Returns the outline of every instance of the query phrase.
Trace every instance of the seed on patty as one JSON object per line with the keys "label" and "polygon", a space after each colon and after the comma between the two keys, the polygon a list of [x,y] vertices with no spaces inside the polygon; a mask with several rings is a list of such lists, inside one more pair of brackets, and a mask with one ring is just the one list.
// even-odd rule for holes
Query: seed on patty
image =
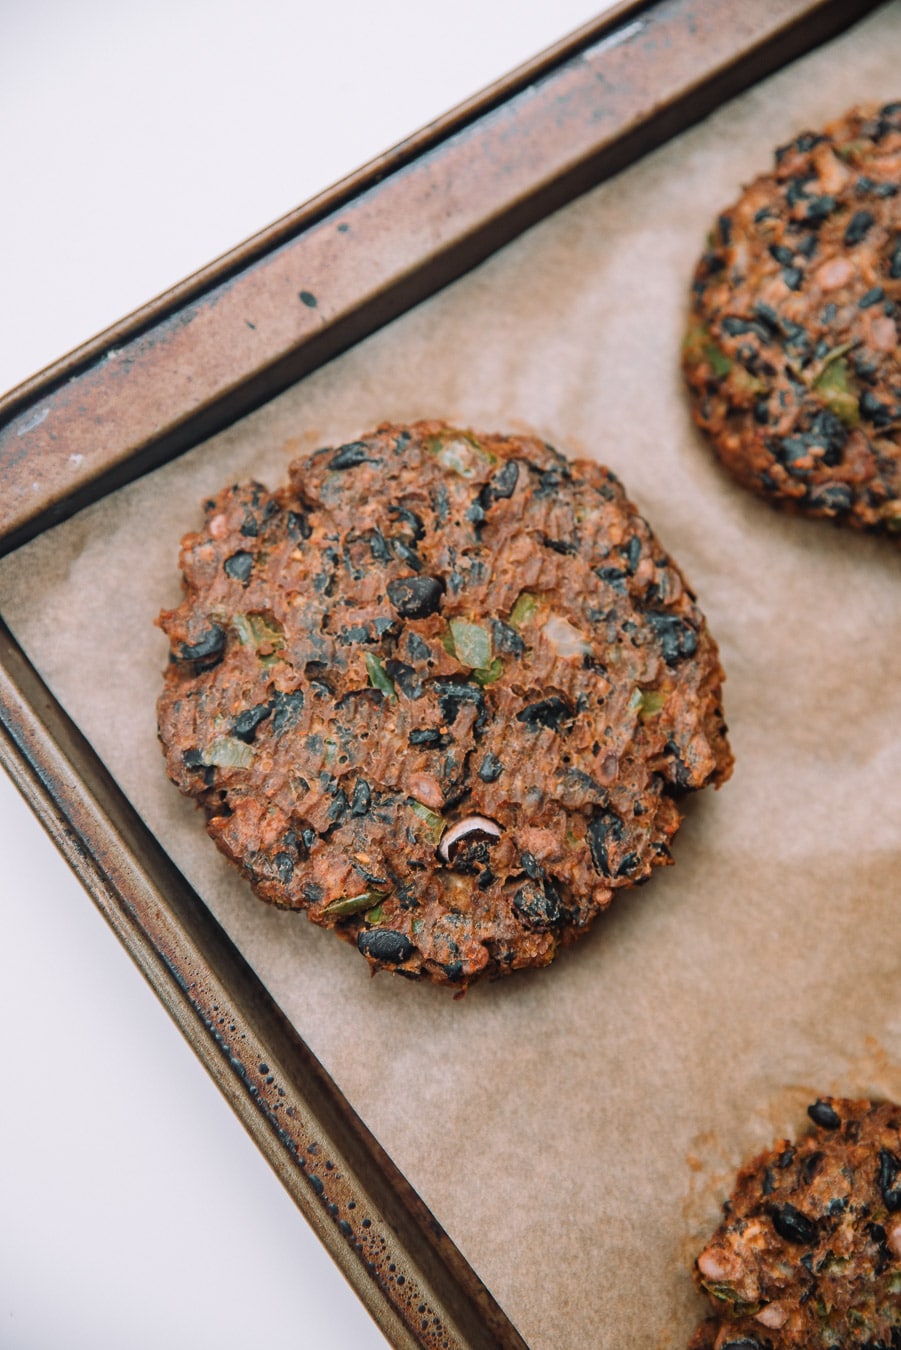
{"label": "seed on patty", "polygon": [[494,821],[482,816],[468,816],[454,824],[444,835],[439,846],[439,854],[445,862],[451,861],[455,847],[461,840],[478,837],[487,838],[500,838],[503,832],[498,824]]}

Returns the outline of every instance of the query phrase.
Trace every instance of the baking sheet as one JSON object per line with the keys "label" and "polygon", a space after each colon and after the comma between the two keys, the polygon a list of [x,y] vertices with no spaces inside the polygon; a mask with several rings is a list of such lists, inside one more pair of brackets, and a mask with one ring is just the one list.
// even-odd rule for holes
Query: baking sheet
{"label": "baking sheet", "polygon": [[[716,1219],[726,1177],[743,1156],[802,1124],[806,1102],[824,1091],[901,1096],[901,1014],[897,1004],[901,706],[898,548],[777,515],[725,479],[691,428],[677,367],[688,283],[708,226],[748,178],[769,164],[771,147],[862,99],[899,97],[901,7],[897,3],[722,109],[712,118],[533,230],[468,276],[212,441],[91,508],[0,563],[0,606],[14,633],[152,828],[223,923],[301,1033],[534,1348],[682,1346],[702,1310],[688,1275],[689,1260]],[[439,414],[482,429],[532,430],[570,453],[610,463],[689,576],[721,647],[737,773],[721,792],[695,798],[674,848],[677,865],[618,903],[589,939],[548,970],[469,990],[465,998],[369,973],[353,950],[298,917],[265,909],[215,852],[196,813],[165,780],[153,712],[167,646],[150,619],[178,598],[177,541],[200,521],[199,502],[225,482],[253,476],[275,486],[293,455],[353,438],[378,422]]]}

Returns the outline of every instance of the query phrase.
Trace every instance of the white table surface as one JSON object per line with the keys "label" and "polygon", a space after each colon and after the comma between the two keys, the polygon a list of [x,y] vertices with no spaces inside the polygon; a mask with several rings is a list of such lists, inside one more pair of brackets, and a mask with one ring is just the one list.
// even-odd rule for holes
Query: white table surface
{"label": "white table surface", "polygon": [[[0,390],[6,390],[610,5],[594,0],[458,0],[452,6],[420,0],[259,0],[253,5],[230,0],[0,0]],[[0,1102],[0,1345],[9,1350],[256,1346],[271,1341],[305,1350],[385,1347],[383,1338],[4,774],[0,773],[0,1015],[5,1069]]]}

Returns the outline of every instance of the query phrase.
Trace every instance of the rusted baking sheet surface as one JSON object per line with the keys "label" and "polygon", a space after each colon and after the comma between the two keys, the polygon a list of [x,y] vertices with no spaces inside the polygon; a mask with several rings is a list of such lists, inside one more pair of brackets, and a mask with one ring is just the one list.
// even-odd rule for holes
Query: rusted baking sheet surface
{"label": "rusted baking sheet surface", "polygon": [[283,222],[5,399],[0,406],[0,547],[6,552],[63,516],[219,429],[466,270],[533,222],[697,119],[727,96],[839,30],[874,6],[866,0],[662,0],[655,5],[627,4],[580,34],[551,60],[543,59]]}

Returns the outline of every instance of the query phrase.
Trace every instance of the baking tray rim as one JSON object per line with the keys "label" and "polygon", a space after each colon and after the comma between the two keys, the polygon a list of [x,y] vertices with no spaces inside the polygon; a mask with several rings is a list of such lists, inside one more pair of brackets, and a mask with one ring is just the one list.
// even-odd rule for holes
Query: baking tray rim
{"label": "baking tray rim", "polygon": [[[366,1127],[121,792],[0,619],[0,761],[36,813],[386,1336],[395,1346],[525,1346],[524,1341],[467,1262]],[[140,338],[221,284],[423,157],[438,153],[461,131],[470,132],[533,83],[564,70],[639,20],[649,24],[681,0],[628,0],[429,127],[0,399],[0,431],[98,366],[110,350]],[[737,50],[733,86],[721,80],[709,106],[700,98],[699,116],[742,87],[848,26],[876,5],[863,2],[850,15],[838,0],[779,0],[788,17],[778,51],[771,36],[764,71],[754,69],[753,52]],[[42,532],[84,503],[78,492],[51,500],[31,535]],[[680,125],[636,143],[628,163],[697,117],[689,113]],[[724,23],[737,0],[700,0],[694,10],[717,10]],[[0,524],[0,542],[12,547],[26,536]],[[210,433],[201,425],[173,453],[180,453]],[[101,476],[96,497],[127,479]],[[521,231],[498,234],[496,248]],[[419,1310],[428,1308],[428,1331]],[[448,279],[438,272],[436,290]]]}

